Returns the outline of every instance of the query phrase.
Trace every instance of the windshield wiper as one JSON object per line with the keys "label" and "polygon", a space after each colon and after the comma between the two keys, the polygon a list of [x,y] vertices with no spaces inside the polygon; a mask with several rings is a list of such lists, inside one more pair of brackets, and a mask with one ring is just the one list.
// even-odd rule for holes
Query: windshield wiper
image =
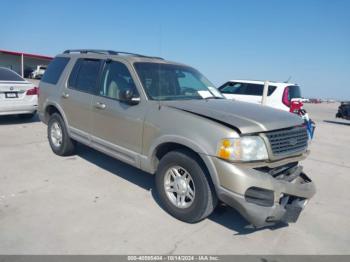
{"label": "windshield wiper", "polygon": [[208,97],[204,98],[205,100],[214,99],[223,99],[225,98],[221,97],[211,96],[213,97]]}

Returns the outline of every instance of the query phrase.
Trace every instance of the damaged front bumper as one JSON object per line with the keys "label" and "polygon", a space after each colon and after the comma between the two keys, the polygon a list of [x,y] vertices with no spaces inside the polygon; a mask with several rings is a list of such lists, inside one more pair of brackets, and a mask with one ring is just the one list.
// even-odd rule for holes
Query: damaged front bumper
{"label": "damaged front bumper", "polygon": [[308,176],[302,171],[302,167],[298,165],[298,162],[287,163],[279,166],[270,167],[266,166],[254,167],[241,164],[235,164],[216,158],[213,161],[216,168],[220,183],[218,190],[218,195],[219,199],[237,210],[252,224],[257,227],[275,224],[279,222],[286,222],[284,223],[296,222],[300,214],[310,198],[316,193],[315,185]]}

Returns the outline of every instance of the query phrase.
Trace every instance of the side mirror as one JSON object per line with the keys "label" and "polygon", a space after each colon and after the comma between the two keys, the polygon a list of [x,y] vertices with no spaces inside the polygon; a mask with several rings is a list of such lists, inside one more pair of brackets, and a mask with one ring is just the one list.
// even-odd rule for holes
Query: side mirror
{"label": "side mirror", "polygon": [[135,105],[139,103],[140,101],[140,97],[134,97],[134,91],[131,89],[129,88],[122,91],[121,92],[120,96],[122,101],[123,101],[131,105]]}

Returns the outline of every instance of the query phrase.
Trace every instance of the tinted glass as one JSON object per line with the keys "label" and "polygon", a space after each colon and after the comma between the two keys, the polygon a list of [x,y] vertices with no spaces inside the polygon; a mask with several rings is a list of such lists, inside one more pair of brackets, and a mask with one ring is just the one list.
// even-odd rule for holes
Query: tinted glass
{"label": "tinted glass", "polygon": [[103,71],[101,84],[99,91],[99,95],[119,100],[122,92],[127,89],[131,89],[133,92],[135,97],[138,96],[137,91],[130,73],[126,66],[120,62],[112,61],[106,63]]}
{"label": "tinted glass", "polygon": [[78,60],[73,70],[69,79],[69,87],[85,92],[92,92],[95,90],[98,78],[100,68],[101,60],[79,59]]}
{"label": "tinted glass", "polygon": [[[257,84],[243,83],[236,83],[230,82],[219,88],[219,90],[223,93],[229,94],[246,95],[262,96],[263,94],[264,85]],[[268,96],[269,96],[275,91],[276,87],[277,86],[269,86],[268,91]]]}
{"label": "tinted glass", "polygon": [[75,86],[75,83],[77,75],[79,71],[82,60],[83,59],[78,59],[73,68],[70,74],[68,81],[68,86],[72,88],[76,87]]}
{"label": "tinted glass", "polygon": [[4,68],[0,68],[0,81],[25,81],[24,79],[14,72],[8,69]]}
{"label": "tinted glass", "polygon": [[69,61],[69,58],[63,57],[55,57],[50,63],[45,71],[45,72],[41,80],[41,81],[52,84],[57,84],[58,81],[62,73]]}
{"label": "tinted glass", "polygon": [[213,98],[222,98],[222,96],[218,90],[202,75],[197,71],[189,67],[170,64],[150,63],[135,63],[135,67],[144,88],[150,99],[157,100],[179,100]]}
{"label": "tinted glass", "polygon": [[289,101],[294,98],[299,98],[303,97],[301,95],[301,91],[299,86],[290,86],[288,87],[289,89]]}

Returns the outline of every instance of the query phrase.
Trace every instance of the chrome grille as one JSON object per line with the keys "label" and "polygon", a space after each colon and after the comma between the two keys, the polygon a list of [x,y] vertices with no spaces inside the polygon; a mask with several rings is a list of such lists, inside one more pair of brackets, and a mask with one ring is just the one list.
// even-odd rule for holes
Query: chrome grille
{"label": "chrome grille", "polygon": [[282,156],[295,153],[304,151],[307,147],[308,143],[308,136],[306,128],[302,127],[295,127],[295,128],[284,130],[274,131],[265,133],[265,134],[269,141],[271,148],[271,150],[274,156]]}

